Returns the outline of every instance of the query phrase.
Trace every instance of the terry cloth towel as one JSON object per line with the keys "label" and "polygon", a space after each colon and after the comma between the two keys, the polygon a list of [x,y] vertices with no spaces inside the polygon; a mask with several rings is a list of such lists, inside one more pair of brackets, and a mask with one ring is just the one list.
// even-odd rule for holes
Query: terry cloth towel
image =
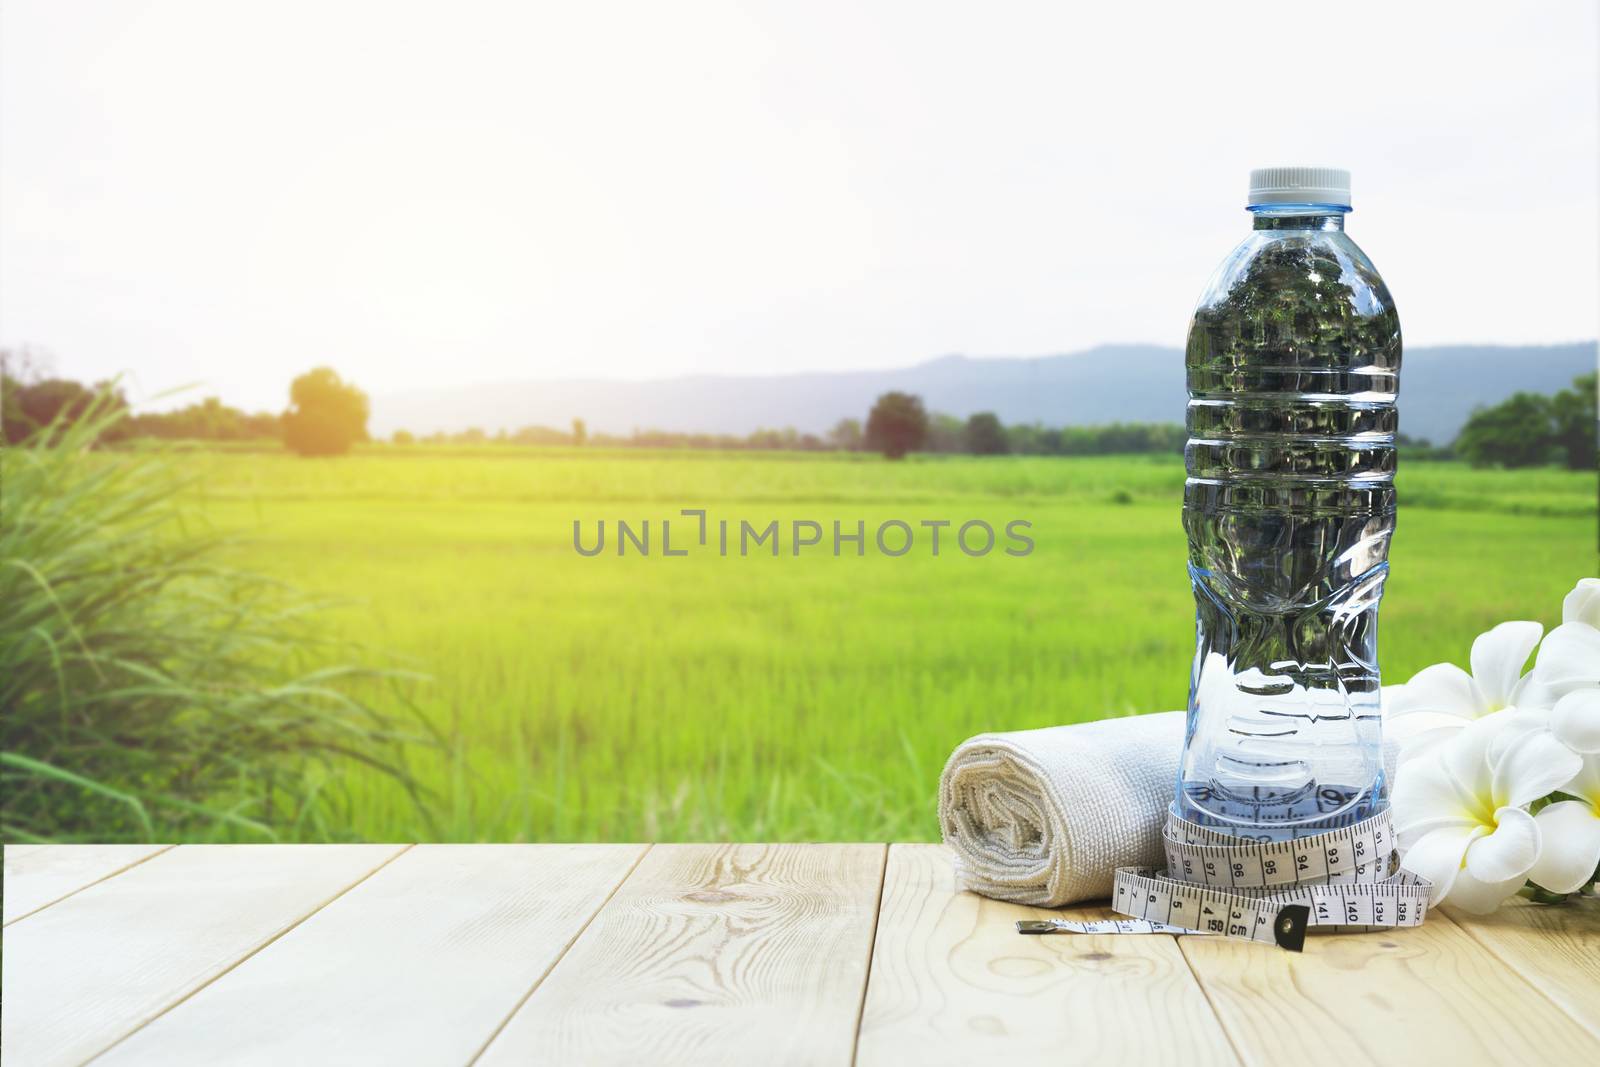
{"label": "terry cloth towel", "polygon": [[1036,906],[1054,907],[1109,896],[1117,866],[1163,866],[1162,829],[1173,797],[1184,734],[1185,713],[1169,712],[1024,731],[977,735],[956,747],[941,776],[939,810],[943,838],[956,854],[958,880],[968,889],[989,897]]}

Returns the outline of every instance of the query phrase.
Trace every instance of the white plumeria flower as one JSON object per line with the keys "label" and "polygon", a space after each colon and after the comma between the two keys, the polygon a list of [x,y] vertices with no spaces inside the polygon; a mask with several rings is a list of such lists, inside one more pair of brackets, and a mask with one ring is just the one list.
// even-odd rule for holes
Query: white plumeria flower
{"label": "white plumeria flower", "polygon": [[1401,744],[1401,761],[1409,761],[1448,739],[1472,721],[1511,707],[1546,707],[1549,696],[1532,674],[1524,676],[1521,670],[1543,635],[1543,625],[1530,621],[1514,621],[1501,624],[1478,636],[1471,647],[1471,674],[1451,663],[1441,663],[1425,668],[1406,683],[1387,694],[1385,732]]}
{"label": "white plumeria flower", "polygon": [[1578,689],[1560,698],[1551,709],[1508,709],[1499,717],[1504,721],[1498,735],[1491,744],[1489,756],[1492,763],[1511,743],[1521,743],[1524,736],[1531,733],[1543,735],[1537,740],[1549,757],[1576,771],[1576,761],[1550,747],[1554,743],[1576,756],[1600,752],[1600,689]]}
{"label": "white plumeria flower", "polygon": [[1433,882],[1433,898],[1478,914],[1491,911],[1520,888],[1541,855],[1541,828],[1525,806],[1572,779],[1582,760],[1544,731],[1516,730],[1500,737],[1512,720],[1503,711],[1470,721],[1447,740],[1400,768],[1391,798],[1404,868]]}
{"label": "white plumeria flower", "polygon": [[1600,861],[1600,754],[1591,754],[1584,757],[1582,768],[1561,790],[1578,798],[1558,801],[1543,808],[1534,818],[1543,841],[1539,856],[1527,877],[1540,886],[1554,893],[1569,893],[1579,889],[1593,880]]}
{"label": "white plumeria flower", "polygon": [[1563,602],[1563,622],[1550,633],[1540,648],[1534,673],[1540,685],[1556,697],[1581,689],[1600,689],[1600,579],[1586,578],[1579,581]]}

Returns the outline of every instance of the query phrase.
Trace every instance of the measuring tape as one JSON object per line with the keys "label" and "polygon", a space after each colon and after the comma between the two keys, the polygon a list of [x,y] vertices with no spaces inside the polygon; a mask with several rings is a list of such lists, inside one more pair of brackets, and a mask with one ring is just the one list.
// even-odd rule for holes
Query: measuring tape
{"label": "measuring tape", "polygon": [[1400,869],[1388,810],[1363,821],[1288,841],[1251,841],[1195,824],[1169,812],[1163,835],[1167,869],[1120,867],[1114,876],[1112,909],[1131,918],[1083,922],[1059,919],[1017,922],[1019,933],[1156,933],[1216,935],[1271,943],[1300,952],[1308,926],[1369,929],[1420,925],[1427,913],[1431,884]]}

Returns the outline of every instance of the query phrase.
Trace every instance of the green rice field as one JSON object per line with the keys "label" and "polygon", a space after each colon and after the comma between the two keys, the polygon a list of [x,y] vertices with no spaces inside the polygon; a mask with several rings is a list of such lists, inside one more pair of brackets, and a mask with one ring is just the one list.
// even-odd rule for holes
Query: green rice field
{"label": "green rice field", "polygon": [[[355,768],[347,783],[359,801],[353,833],[369,838],[465,840],[933,840],[935,783],[948,750],[967,735],[1181,707],[1185,699],[1194,625],[1179,513],[1183,470],[1180,457],[882,459],[858,455],[376,447],[338,460],[306,460],[268,453],[189,452],[181,458],[204,475],[192,503],[207,522],[240,535],[233,561],[336,599],[330,626],[368,649],[367,658],[427,675],[398,694],[376,688],[365,696],[380,706],[408,699],[441,730],[443,746],[414,752],[411,765],[430,790],[423,812],[381,774]],[[1474,635],[1509,617],[1558,622],[1561,596],[1596,564],[1595,475],[1551,470],[1504,472],[1420,462],[1406,465],[1380,644],[1388,682],[1444,658],[1464,663]],[[599,520],[652,524],[651,553],[580,555],[572,545],[575,519],[590,547]],[[716,551],[721,520],[780,523],[781,555]],[[972,558],[953,545],[955,527],[983,519],[1000,533],[995,550]],[[872,542],[878,524],[903,520],[918,536],[905,556],[884,556]],[[866,555],[832,555],[833,521],[867,529]],[[795,519],[819,522],[824,542],[793,555],[788,534]],[[1031,554],[1007,556],[1004,527],[1015,519],[1030,522]],[[922,520],[948,520],[937,558],[928,550]],[[705,508],[711,525],[706,548],[682,508]],[[661,556],[660,520],[673,519],[673,546],[688,555]]]}

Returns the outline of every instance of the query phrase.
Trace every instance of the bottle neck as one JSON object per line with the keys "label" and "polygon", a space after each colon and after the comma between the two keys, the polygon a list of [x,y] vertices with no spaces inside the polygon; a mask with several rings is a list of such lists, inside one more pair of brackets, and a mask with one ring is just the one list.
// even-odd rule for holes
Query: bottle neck
{"label": "bottle neck", "polygon": [[1253,214],[1253,230],[1305,230],[1344,231],[1344,215],[1351,209],[1347,206],[1322,204],[1273,204],[1249,206],[1248,210]]}

